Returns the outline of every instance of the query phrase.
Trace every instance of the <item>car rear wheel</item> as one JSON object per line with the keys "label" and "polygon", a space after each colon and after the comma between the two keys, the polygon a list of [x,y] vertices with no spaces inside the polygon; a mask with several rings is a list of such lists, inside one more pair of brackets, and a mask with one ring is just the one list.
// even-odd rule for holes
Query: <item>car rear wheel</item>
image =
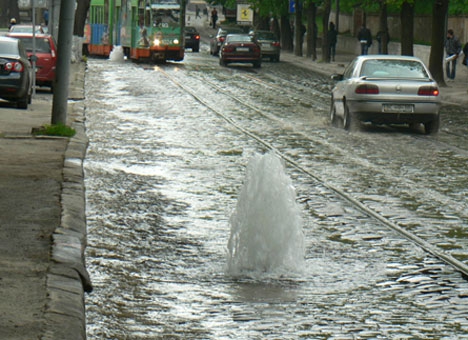
{"label": "car rear wheel", "polygon": [[331,99],[330,114],[330,118],[332,126],[337,126],[338,124],[338,119],[336,113],[336,107],[335,107],[333,98]]}
{"label": "car rear wheel", "polygon": [[227,66],[227,62],[225,61],[221,58],[219,60],[219,64],[222,66]]}
{"label": "car rear wheel", "polygon": [[344,102],[344,110],[343,125],[344,129],[348,130],[349,131],[353,131],[358,130],[359,126],[359,123],[353,113],[349,110],[348,106]]}
{"label": "car rear wheel", "polygon": [[438,116],[437,118],[432,121],[426,122],[424,123],[425,133],[425,134],[429,135],[430,134],[435,134],[439,131],[440,123],[440,117]]}
{"label": "car rear wheel", "polygon": [[260,60],[255,62],[254,61],[253,66],[255,68],[260,68],[261,66],[261,61]]}

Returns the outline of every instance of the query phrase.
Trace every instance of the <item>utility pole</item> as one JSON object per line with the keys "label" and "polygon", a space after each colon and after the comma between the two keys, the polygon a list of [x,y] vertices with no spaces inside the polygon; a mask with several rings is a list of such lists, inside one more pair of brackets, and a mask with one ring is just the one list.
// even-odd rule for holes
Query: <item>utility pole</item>
{"label": "utility pole", "polygon": [[74,23],[75,1],[65,0],[67,1],[61,1],[59,23],[57,60],[56,75],[53,88],[54,88],[52,115],[52,125],[61,124],[66,125],[67,117],[68,92],[70,73],[70,66],[72,47],[73,29]]}

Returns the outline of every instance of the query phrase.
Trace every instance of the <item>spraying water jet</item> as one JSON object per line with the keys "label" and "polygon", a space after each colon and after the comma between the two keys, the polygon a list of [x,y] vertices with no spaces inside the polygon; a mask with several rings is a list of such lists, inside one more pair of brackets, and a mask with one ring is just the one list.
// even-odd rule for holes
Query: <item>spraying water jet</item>
{"label": "spraying water jet", "polygon": [[296,200],[296,192],[280,158],[272,151],[264,155],[255,154],[248,163],[245,181],[238,198],[237,206],[230,219],[231,234],[228,242],[227,267],[227,273],[236,276],[246,274],[253,275],[261,273],[277,274],[282,275],[287,273],[296,272],[303,267],[305,252],[302,225],[301,212]]}

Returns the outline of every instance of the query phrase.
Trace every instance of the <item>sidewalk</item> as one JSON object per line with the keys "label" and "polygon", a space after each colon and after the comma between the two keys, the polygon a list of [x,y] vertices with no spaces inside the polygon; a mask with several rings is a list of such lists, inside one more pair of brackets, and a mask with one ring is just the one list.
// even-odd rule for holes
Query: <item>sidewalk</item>
{"label": "sidewalk", "polygon": [[[84,290],[90,290],[90,283],[84,266],[83,253],[86,242],[85,202],[82,165],[87,145],[84,124],[84,104],[78,101],[69,103],[67,112],[68,122],[77,132],[74,138],[42,137],[32,137],[31,129],[51,122],[52,96],[35,96],[28,110],[19,110],[2,103],[0,110],[0,225],[0,286],[2,298],[0,302],[0,326],[2,339],[86,339],[84,297]],[[69,98],[84,100],[84,85],[85,63],[71,64]]]}

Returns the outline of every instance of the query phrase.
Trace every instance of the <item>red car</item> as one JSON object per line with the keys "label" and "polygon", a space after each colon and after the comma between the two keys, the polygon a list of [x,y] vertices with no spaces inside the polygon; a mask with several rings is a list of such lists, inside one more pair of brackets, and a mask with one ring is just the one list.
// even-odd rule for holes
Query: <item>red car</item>
{"label": "red car", "polygon": [[[53,92],[53,83],[55,79],[55,75],[57,58],[57,53],[55,41],[52,35],[44,34],[35,34],[35,54],[37,58],[36,63],[36,85],[41,86],[49,86]],[[29,58],[33,55],[33,33],[9,33],[8,36],[22,41]]]}
{"label": "red car", "polygon": [[253,37],[247,34],[229,34],[221,47],[220,52],[220,65],[225,66],[229,63],[252,63],[253,67],[257,68],[261,67],[261,62],[262,58],[260,45],[256,41]]}

